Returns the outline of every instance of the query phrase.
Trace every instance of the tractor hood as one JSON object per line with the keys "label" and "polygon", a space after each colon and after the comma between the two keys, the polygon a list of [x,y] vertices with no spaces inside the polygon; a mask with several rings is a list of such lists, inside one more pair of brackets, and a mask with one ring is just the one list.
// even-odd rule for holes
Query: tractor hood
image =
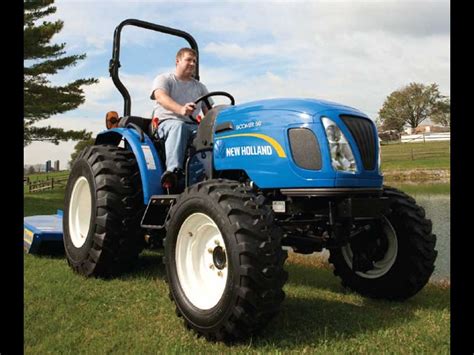
{"label": "tractor hood", "polygon": [[323,111],[330,110],[339,110],[352,113],[357,115],[367,117],[362,112],[352,107],[329,101],[316,99],[286,98],[276,98],[274,99],[268,99],[250,102],[234,106],[225,110],[230,114],[243,114],[251,112],[266,110],[280,110],[291,111],[308,114],[308,115],[313,116]]}
{"label": "tractor hood", "polygon": [[[214,163],[215,170],[243,170],[260,188],[315,188],[338,187],[381,187],[382,177],[379,170],[378,141],[375,124],[367,115],[354,108],[336,103],[322,100],[285,98],[256,101],[224,108],[216,117],[213,141]],[[337,127],[347,140],[343,149],[342,144],[329,144],[323,123],[323,117],[327,125],[328,120]],[[339,171],[335,165],[349,162],[353,171]],[[337,155],[335,149],[340,153],[344,148],[344,154]],[[349,146],[352,151],[352,156],[347,152]]]}

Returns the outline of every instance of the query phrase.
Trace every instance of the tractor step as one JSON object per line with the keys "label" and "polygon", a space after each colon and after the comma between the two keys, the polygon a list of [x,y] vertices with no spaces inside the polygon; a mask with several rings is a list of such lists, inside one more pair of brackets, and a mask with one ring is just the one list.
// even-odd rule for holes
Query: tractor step
{"label": "tractor step", "polygon": [[56,215],[44,215],[24,217],[24,252],[31,254],[56,254],[64,252],[63,241],[63,230],[62,225],[63,211],[58,210]]}

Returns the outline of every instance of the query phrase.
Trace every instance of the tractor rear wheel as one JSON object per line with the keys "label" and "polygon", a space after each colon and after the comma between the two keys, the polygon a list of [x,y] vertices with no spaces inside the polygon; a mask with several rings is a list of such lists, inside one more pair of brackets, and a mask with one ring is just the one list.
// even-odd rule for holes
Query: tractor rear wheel
{"label": "tractor rear wheel", "polygon": [[202,182],[186,189],[172,208],[167,223],[167,235],[165,243],[165,262],[171,297],[176,305],[178,315],[183,317],[186,325],[210,340],[229,341],[242,340],[260,331],[278,311],[280,305],[284,298],[283,286],[287,279],[287,272],[282,268],[288,253],[281,248],[281,231],[273,225],[273,211],[247,187],[233,181],[219,179]]}
{"label": "tractor rear wheel", "polygon": [[[385,186],[383,195],[389,198],[391,203],[390,212],[383,216],[372,229],[357,236],[348,244],[339,249],[331,249],[329,261],[334,265],[334,274],[342,279],[343,285],[365,296],[395,300],[404,300],[416,294],[425,286],[434,270],[434,264],[437,254],[435,249],[436,237],[432,232],[432,224],[430,220],[425,218],[425,211],[413,198],[399,190]],[[354,263],[359,265],[354,272]]]}
{"label": "tractor rear wheel", "polygon": [[133,152],[115,146],[99,145],[86,148],[80,153],[73,166],[67,183],[65,195],[65,207],[63,219],[63,239],[67,260],[73,270],[85,276],[94,276],[105,277],[117,274],[136,260],[144,245],[144,237],[140,227],[140,218],[144,209],[142,186],[138,168]]}

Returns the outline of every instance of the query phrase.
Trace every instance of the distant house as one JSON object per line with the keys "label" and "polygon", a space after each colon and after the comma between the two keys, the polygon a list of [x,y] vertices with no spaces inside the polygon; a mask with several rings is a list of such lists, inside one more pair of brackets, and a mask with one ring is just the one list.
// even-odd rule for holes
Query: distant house
{"label": "distant house", "polygon": [[413,134],[434,133],[439,133],[450,132],[450,128],[437,125],[429,124],[423,124],[418,126],[414,129],[411,127],[405,127],[404,134],[413,135]]}
{"label": "distant house", "polygon": [[438,141],[450,141],[450,131],[449,127],[444,127],[436,125],[428,124],[420,125],[413,129],[411,127],[405,128],[404,132],[401,136],[401,143],[410,142],[415,142]]}

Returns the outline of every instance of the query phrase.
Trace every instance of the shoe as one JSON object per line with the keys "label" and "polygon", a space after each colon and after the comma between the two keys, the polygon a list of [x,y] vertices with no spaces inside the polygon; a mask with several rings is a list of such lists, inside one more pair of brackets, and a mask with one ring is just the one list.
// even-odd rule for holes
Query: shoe
{"label": "shoe", "polygon": [[169,171],[165,171],[161,177],[161,183],[164,189],[170,192],[170,191],[175,189],[177,185],[178,181],[178,179],[177,175],[173,172]]}

